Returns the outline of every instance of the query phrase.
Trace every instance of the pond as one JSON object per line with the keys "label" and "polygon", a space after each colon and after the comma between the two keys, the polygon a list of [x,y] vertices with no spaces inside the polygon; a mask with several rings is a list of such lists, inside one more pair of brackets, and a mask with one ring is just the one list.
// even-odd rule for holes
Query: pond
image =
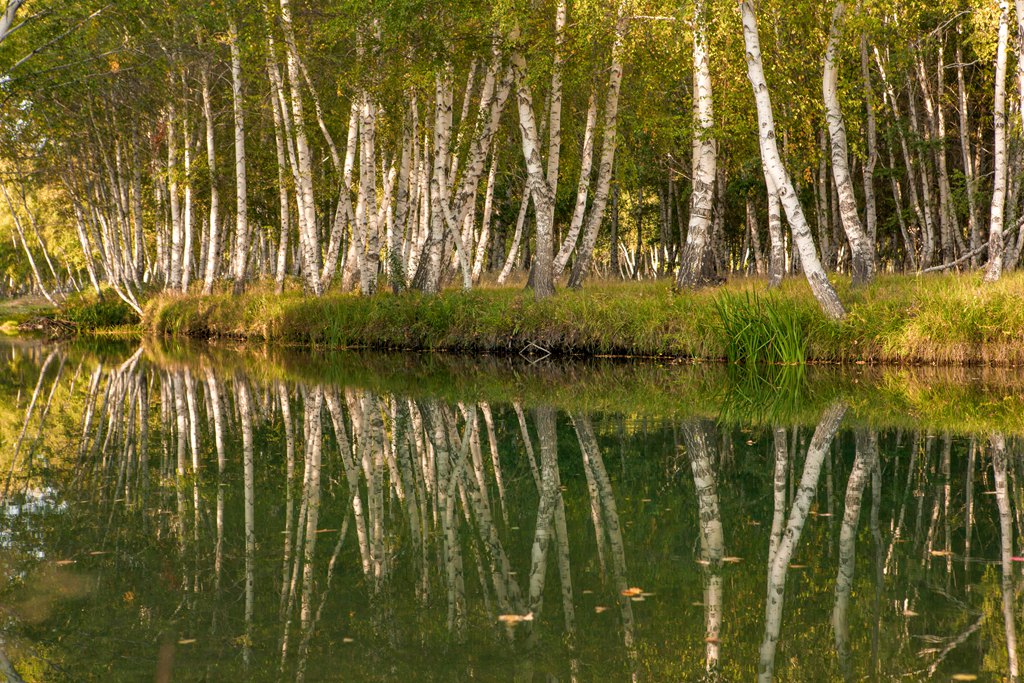
{"label": "pond", "polygon": [[769,368],[756,371],[713,365],[298,352],[257,347],[79,342],[56,345],[13,339],[0,344],[0,475],[0,672],[30,681],[519,680],[1009,680],[1019,669],[1024,573],[1024,373],[981,369]]}

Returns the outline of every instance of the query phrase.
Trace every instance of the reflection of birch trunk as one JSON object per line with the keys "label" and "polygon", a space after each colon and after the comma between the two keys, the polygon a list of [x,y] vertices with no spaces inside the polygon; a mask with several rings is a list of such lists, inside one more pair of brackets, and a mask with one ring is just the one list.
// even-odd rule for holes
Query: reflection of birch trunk
{"label": "reflection of birch trunk", "polygon": [[336,393],[328,392],[326,396],[326,403],[329,412],[348,481],[352,507],[354,515],[362,565],[364,574],[368,574],[370,570],[370,562],[365,518],[359,484],[359,474],[353,453],[353,449],[349,442],[339,399]]}
{"label": "reflection of birch trunk", "polygon": [[708,428],[698,422],[682,424],[682,431],[687,451],[689,455],[698,502],[701,550],[701,561],[704,566],[704,599],[706,630],[705,638],[706,648],[706,670],[710,675],[717,671],[719,659],[719,636],[721,627],[722,591],[721,562],[724,555],[724,534],[719,507],[716,484],[709,444]]}
{"label": "reflection of birch trunk", "polygon": [[973,436],[970,442],[965,486],[966,490],[965,495],[965,528],[964,565],[965,571],[969,565],[971,553],[974,509],[974,502],[973,498],[974,490],[974,478],[975,462],[977,450],[977,444],[976,440]]}
{"label": "reflection of birch trunk", "polygon": [[993,434],[990,438],[990,444],[994,475],[995,493],[999,516],[1000,534],[1000,552],[1002,573],[1001,586],[1006,645],[1008,657],[1008,671],[1009,681],[1016,683],[1019,679],[1019,665],[1016,630],[1015,588],[1012,562],[1014,541],[1013,532],[1013,523],[1007,482],[1005,437],[1001,434]]}
{"label": "reflection of birch trunk", "polygon": [[464,625],[465,609],[465,587],[461,549],[456,525],[457,521],[454,498],[456,482],[450,445],[441,411],[435,403],[427,402],[421,409],[426,418],[427,436],[435,454],[436,482],[435,497],[438,517],[442,526],[442,557],[446,578],[448,598],[448,628],[461,632]]}
{"label": "reflection of birch trunk", "polygon": [[554,409],[549,407],[538,407],[533,414],[540,444],[541,473],[540,482],[540,494],[534,538],[531,551],[531,566],[529,578],[529,608],[537,618],[542,606],[547,564],[547,556],[549,543],[553,530],[552,524],[557,501],[559,481],[557,455],[555,415]]}
{"label": "reflection of birch trunk", "polygon": [[785,428],[775,427],[773,431],[775,461],[774,472],[774,511],[769,543],[769,564],[773,563],[781,537],[782,530],[785,518],[786,500],[786,487],[789,461],[787,443],[787,434]]}
{"label": "reflection of birch trunk", "polygon": [[313,587],[314,564],[320,501],[320,479],[322,444],[321,414],[323,402],[323,388],[315,387],[306,395],[304,429],[305,442],[304,461],[304,506],[306,510],[303,579],[303,588],[300,617],[303,630],[309,629],[312,614],[311,600]]}
{"label": "reflection of birch trunk", "polygon": [[493,418],[490,407],[488,403],[481,403],[480,407],[483,415],[488,437],[488,441],[495,481],[497,486],[503,521],[508,525],[508,518],[505,500],[505,490],[501,468],[499,454],[495,432]]}
{"label": "reflection of birch trunk", "polygon": [[294,511],[294,503],[293,488],[295,461],[295,439],[291,414],[290,398],[286,386],[280,382],[277,387],[279,401],[285,433],[286,457],[286,479],[285,483],[286,495],[284,539],[284,548],[282,562],[282,578],[280,602],[280,609],[283,617],[287,605],[289,568],[292,551],[292,531]]}
{"label": "reflection of birch trunk", "polygon": [[810,443],[800,483],[793,501],[788,523],[768,572],[769,585],[766,606],[765,635],[760,647],[758,674],[759,681],[772,681],[775,655],[781,625],[787,569],[800,538],[817,486],[823,460],[838,429],[847,407],[839,402],[827,409],[819,422]]}
{"label": "reflection of birch trunk", "polygon": [[634,631],[631,599],[622,594],[627,589],[625,553],[620,524],[613,491],[594,432],[590,419],[585,413],[575,413],[572,418],[575,429],[580,442],[585,469],[589,469],[594,480],[603,513],[604,526],[607,530],[609,548],[611,552],[613,580],[613,585],[618,597],[622,622],[624,642],[631,658],[635,656],[634,647]]}
{"label": "reflection of birch trunk", "polygon": [[873,469],[877,448],[877,435],[859,429],[855,434],[856,446],[855,459],[846,490],[844,505],[844,511],[839,540],[839,567],[836,582],[834,606],[832,616],[832,622],[839,666],[844,678],[848,680],[852,678],[850,655],[848,616],[848,607],[853,585],[855,568],[856,536],[860,513],[863,490]]}
{"label": "reflection of birch trunk", "polygon": [[247,666],[251,657],[252,623],[254,611],[255,587],[255,544],[254,472],[253,437],[253,422],[250,390],[246,379],[236,375],[235,382],[236,398],[240,421],[243,455],[244,516],[245,540],[245,614],[246,636],[243,651],[243,659]]}

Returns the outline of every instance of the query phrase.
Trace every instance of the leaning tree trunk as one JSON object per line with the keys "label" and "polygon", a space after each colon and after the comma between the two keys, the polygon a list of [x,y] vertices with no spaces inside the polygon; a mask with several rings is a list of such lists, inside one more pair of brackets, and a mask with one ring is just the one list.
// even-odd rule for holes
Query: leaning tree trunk
{"label": "leaning tree trunk", "polygon": [[868,283],[873,277],[875,270],[875,251],[873,243],[860,222],[852,179],[849,171],[847,133],[838,96],[838,74],[837,55],[845,3],[840,0],[834,6],[824,65],[823,82],[823,94],[831,144],[831,157],[833,174],[839,197],[839,207],[842,224],[851,248],[853,285]]}
{"label": "leaning tree trunk", "polygon": [[754,92],[759,122],[759,142],[764,169],[777,190],[792,230],[793,239],[799,251],[801,263],[813,293],[827,317],[837,320],[845,317],[845,310],[821,265],[802,207],[794,189],[792,181],[781,160],[777,143],[771,101],[763,69],[757,23],[752,0],[743,0],[740,4],[747,55],[748,76]]}
{"label": "leaning tree trunk", "polygon": [[605,114],[603,130],[602,148],[593,202],[583,239],[578,250],[577,257],[570,275],[568,285],[573,288],[580,288],[589,271],[594,248],[608,199],[617,144],[617,119],[618,103],[623,71],[622,62],[623,45],[629,24],[629,16],[624,0],[620,0],[615,31],[615,41],[612,48],[611,63],[605,105]]}
{"label": "leaning tree trunk", "polygon": [[713,283],[716,277],[711,231],[717,170],[717,143],[711,132],[714,125],[712,92],[707,39],[707,9],[704,0],[696,0],[694,11],[694,39],[693,50],[694,72],[693,97],[696,104],[695,111],[692,163],[692,189],[689,221],[686,242],[682,250],[681,263],[677,278],[677,287],[696,288]]}
{"label": "leaning tree trunk", "polygon": [[588,103],[588,110],[581,155],[581,162],[576,201],[569,228],[555,259],[553,267],[553,277],[557,280],[563,273],[572,252],[576,246],[583,223],[591,178],[594,141],[597,117],[597,98],[596,93],[592,91]]}
{"label": "leaning tree trunk", "polygon": [[[305,113],[302,100],[302,89],[298,51],[292,26],[290,3],[286,0],[280,0],[281,24],[284,32],[287,51],[287,66],[295,155],[295,167],[293,173],[295,177],[299,224],[301,264],[307,290],[318,297],[322,292],[320,273],[321,268],[319,242],[316,229],[311,156],[305,128]],[[283,110],[282,115],[287,116],[288,112]]]}
{"label": "leaning tree trunk", "polygon": [[1003,261],[1003,231],[1004,209],[1007,179],[1006,164],[1006,112],[1005,91],[1008,33],[1008,5],[1006,0],[1001,0],[995,77],[994,116],[994,139],[993,162],[994,174],[988,247],[988,263],[985,270],[984,281],[989,282],[997,281],[1001,276]]}

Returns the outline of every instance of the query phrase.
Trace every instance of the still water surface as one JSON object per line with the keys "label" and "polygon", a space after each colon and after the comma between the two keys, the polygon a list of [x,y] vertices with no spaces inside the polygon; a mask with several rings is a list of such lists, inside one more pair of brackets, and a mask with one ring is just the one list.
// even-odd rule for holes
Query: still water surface
{"label": "still water surface", "polygon": [[662,681],[1011,680],[1019,668],[1024,576],[1024,441],[1016,429],[1022,377],[863,375],[836,371],[739,377],[723,368],[475,361],[431,356],[310,355],[204,348],[82,344],[55,346],[15,341],[0,344],[0,476],[0,674],[35,681],[258,681],[303,680]]}

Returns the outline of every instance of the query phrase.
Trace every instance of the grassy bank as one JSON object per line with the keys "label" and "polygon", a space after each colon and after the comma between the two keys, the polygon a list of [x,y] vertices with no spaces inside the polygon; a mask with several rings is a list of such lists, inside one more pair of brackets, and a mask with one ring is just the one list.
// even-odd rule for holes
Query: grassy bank
{"label": "grassy bank", "polygon": [[165,336],[242,339],[327,348],[360,348],[453,351],[479,353],[517,353],[533,344],[560,355],[629,355],[742,360],[754,356],[770,362],[808,361],[1024,365],[1024,274],[1011,274],[995,285],[982,284],[978,275],[881,276],[869,287],[851,289],[843,279],[836,284],[849,313],[841,323],[824,319],[803,280],[792,278],[779,290],[770,293],[762,280],[740,279],[714,289],[675,295],[667,282],[595,283],[580,291],[563,290],[551,299],[538,303],[520,289],[449,290],[439,295],[381,293],[370,297],[332,293],[316,299],[292,291],[279,295],[257,285],[244,295],[162,295],[147,302],[143,325],[150,332]]}

